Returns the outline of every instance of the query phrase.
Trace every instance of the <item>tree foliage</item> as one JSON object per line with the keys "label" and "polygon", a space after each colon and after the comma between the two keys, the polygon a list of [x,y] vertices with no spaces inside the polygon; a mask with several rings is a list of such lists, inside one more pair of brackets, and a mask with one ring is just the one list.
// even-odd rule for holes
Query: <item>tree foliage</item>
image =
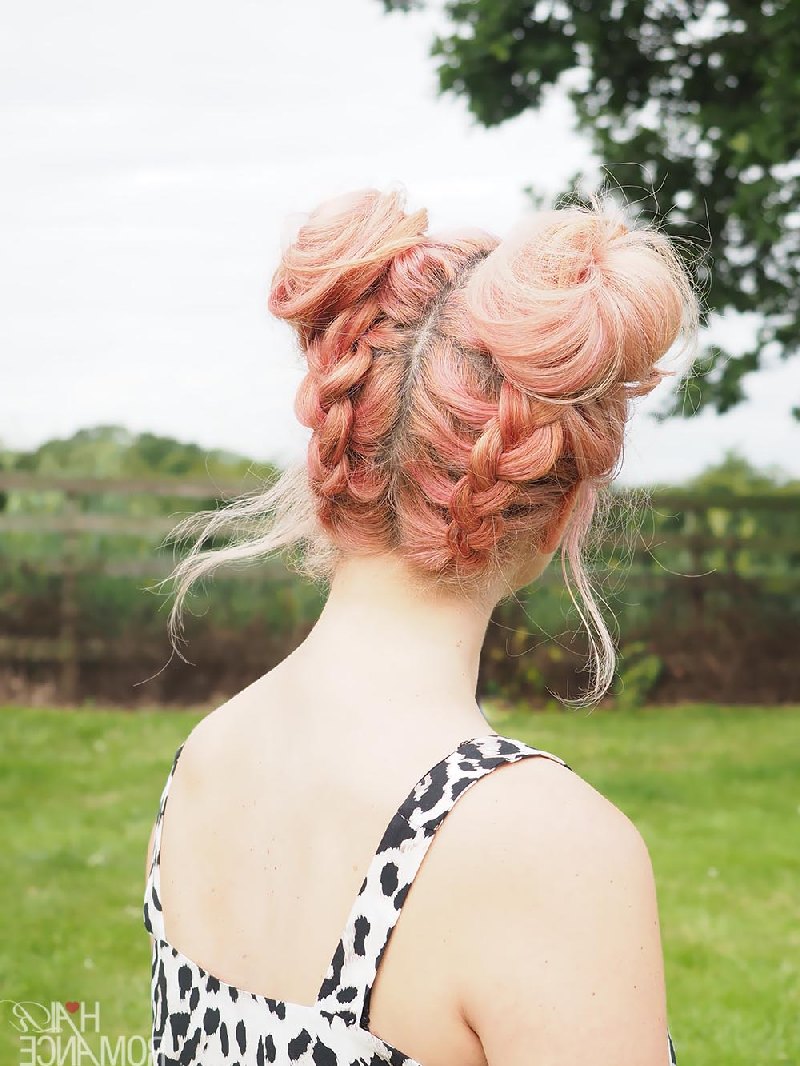
{"label": "tree foliage", "polygon": [[[214,481],[230,484],[253,475],[261,481],[273,481],[281,471],[273,464],[256,462],[222,449],[206,449],[195,443],[182,441],[148,432],[134,433],[119,425],[99,425],[78,430],[71,437],[49,439],[30,451],[13,451],[0,445],[0,470],[57,477],[85,477],[103,479],[149,479],[182,480],[208,484],[213,492],[197,506],[214,507],[213,490]],[[123,513],[134,509],[137,514],[168,514],[186,507],[186,501],[180,497],[137,495],[131,496],[105,495],[100,484],[96,497],[80,496],[83,510]],[[63,492],[38,493],[30,491],[0,491],[0,512],[10,509],[24,510],[21,500],[25,497],[25,507],[30,508],[32,494],[40,497],[39,510],[58,511],[63,503]]]}
{"label": "tree foliage", "polygon": [[[579,128],[586,131],[612,182],[623,189],[645,215],[657,219],[680,244],[692,265],[710,311],[757,312],[760,324],[753,349],[736,356],[707,345],[673,410],[691,414],[707,406],[724,413],[743,399],[743,378],[775,353],[784,358],[798,355],[800,328],[800,0],[454,0],[443,5],[448,29],[433,42],[441,90],[464,97],[473,115],[485,126],[494,126],[540,104],[547,89],[562,82],[574,103]],[[382,0],[389,11],[424,7],[424,0]],[[710,245],[710,255],[698,256],[698,248]]]}
{"label": "tree foliage", "polygon": [[134,433],[124,427],[115,425],[99,425],[78,430],[71,437],[50,439],[28,452],[16,452],[0,447],[0,469],[60,476],[112,478],[165,477],[201,481],[210,477],[230,480],[254,470],[260,477],[275,477],[278,471],[272,464],[260,464],[225,450],[204,448],[193,442],[186,442],[148,432]]}

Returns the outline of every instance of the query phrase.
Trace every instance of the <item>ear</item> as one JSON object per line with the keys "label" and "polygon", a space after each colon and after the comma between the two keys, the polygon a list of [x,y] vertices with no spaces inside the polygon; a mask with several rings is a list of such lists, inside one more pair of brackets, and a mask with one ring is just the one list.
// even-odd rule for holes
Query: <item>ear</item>
{"label": "ear", "polygon": [[553,526],[539,549],[545,554],[551,554],[555,552],[564,534],[567,525],[576,505],[580,483],[579,482],[566,493]]}

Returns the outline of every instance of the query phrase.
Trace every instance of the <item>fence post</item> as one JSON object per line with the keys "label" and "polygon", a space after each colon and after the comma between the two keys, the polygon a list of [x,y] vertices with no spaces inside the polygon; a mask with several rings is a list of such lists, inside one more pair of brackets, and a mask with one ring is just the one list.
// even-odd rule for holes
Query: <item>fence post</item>
{"label": "fence post", "polygon": [[[703,571],[704,561],[704,531],[701,527],[701,515],[699,508],[693,508],[688,513],[691,531],[689,538],[689,548],[692,574],[691,595],[694,622],[698,630],[702,631],[704,627],[705,613],[705,588],[706,578]],[[701,513],[706,518],[706,511]]]}
{"label": "fence post", "polygon": [[62,701],[71,704],[76,703],[78,698],[80,661],[78,633],[78,531],[75,520],[78,510],[76,496],[67,489],[64,499],[65,524],[62,545],[62,572],[60,616],[61,674]]}

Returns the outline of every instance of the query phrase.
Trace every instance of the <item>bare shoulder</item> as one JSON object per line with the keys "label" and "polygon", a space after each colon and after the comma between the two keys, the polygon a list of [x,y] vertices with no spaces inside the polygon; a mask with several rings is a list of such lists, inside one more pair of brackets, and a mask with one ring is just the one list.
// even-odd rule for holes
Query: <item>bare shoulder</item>
{"label": "bare shoulder", "polygon": [[185,738],[176,770],[176,778],[180,776],[182,792],[207,782],[210,774],[217,774],[224,779],[230,763],[241,749],[241,740],[250,689],[243,690],[207,713],[194,725]]}
{"label": "bare shoulder", "polygon": [[517,1066],[540,1058],[555,1066],[590,1060],[596,1066],[662,1066],[667,1062],[666,998],[654,873],[646,842],[629,817],[575,772],[547,758],[533,758],[497,769],[480,787],[466,792],[459,832],[470,835],[471,845],[458,848],[460,871],[469,887],[460,905],[473,913],[458,915],[471,931],[460,947],[458,972],[463,974],[460,998],[464,1018],[480,1037],[489,1065]]}
{"label": "bare shoulder", "polygon": [[[170,785],[169,804],[171,815],[169,822],[173,822],[175,813],[180,815],[181,809],[196,808],[208,793],[208,782],[217,771],[224,777],[229,768],[227,764],[231,747],[226,741],[233,735],[237,706],[234,698],[212,710],[197,722],[190,730],[180,745],[180,753]],[[146,855],[146,877],[152,864],[156,825],[154,820],[150,833]]]}
{"label": "bare shoulder", "polygon": [[501,846],[510,845],[520,864],[537,855],[542,845],[555,852],[585,854],[602,839],[607,846],[647,854],[646,845],[637,828],[628,816],[576,772],[543,754],[498,768],[478,787],[469,791],[460,802],[470,812],[461,820],[469,823],[469,830],[485,831]]}

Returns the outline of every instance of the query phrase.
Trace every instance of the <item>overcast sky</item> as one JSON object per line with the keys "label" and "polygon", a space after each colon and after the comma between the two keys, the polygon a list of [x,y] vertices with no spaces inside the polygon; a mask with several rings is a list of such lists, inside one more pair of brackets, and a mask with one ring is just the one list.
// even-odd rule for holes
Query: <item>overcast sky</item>
{"label": "overcast sky", "polygon": [[[503,234],[524,206],[523,184],[554,192],[574,170],[592,165],[587,147],[573,131],[569,106],[556,94],[541,111],[489,131],[473,126],[463,102],[437,98],[433,61],[427,56],[436,14],[385,17],[379,0],[296,0],[291,4],[247,0],[145,0],[125,5],[99,0],[33,0],[6,6],[0,48],[0,210],[4,237],[0,251],[0,341],[4,373],[0,399],[0,437],[6,446],[23,449],[91,425],[114,423],[281,461],[302,455],[306,432],[293,421],[292,401],[302,368],[285,325],[271,322],[264,306],[269,279],[277,261],[286,218],[337,192],[367,185],[406,187],[410,207],[428,207],[432,229],[474,224]],[[790,362],[752,379],[750,403],[730,415],[657,426],[645,411],[664,402],[658,394],[648,400],[630,428],[623,478],[629,482],[682,479],[736,448],[760,465],[773,464],[800,475],[799,433],[787,410],[798,397],[798,370]],[[718,336],[743,349],[751,333],[751,323],[727,322]]]}

